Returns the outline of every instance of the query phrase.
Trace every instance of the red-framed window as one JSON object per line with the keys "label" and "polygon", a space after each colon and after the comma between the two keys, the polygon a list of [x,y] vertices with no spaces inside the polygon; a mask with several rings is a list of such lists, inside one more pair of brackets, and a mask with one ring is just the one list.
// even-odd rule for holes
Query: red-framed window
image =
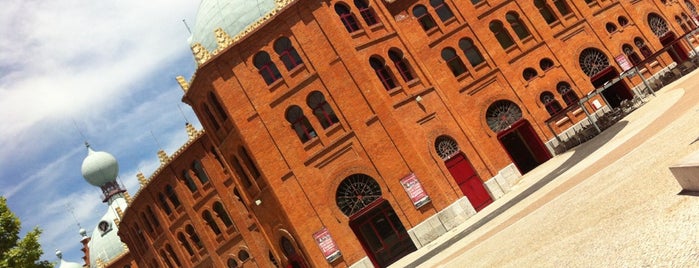
{"label": "red-framed window", "polygon": [[453,13],[449,7],[444,1],[445,0],[430,0],[430,4],[434,9],[441,21],[444,22],[454,17]]}
{"label": "red-framed window", "polygon": [[329,104],[322,93],[318,91],[313,91],[308,95],[307,102],[308,106],[313,110],[313,113],[323,128],[327,128],[339,122],[338,118]]}
{"label": "red-framed window", "polygon": [[469,38],[464,38],[459,41],[459,46],[462,51],[471,65],[471,66],[475,67],[485,61],[482,55],[474,44],[473,40]]}
{"label": "red-framed window", "polygon": [[377,56],[372,56],[369,60],[369,64],[374,70],[377,76],[386,90],[390,90],[397,87],[392,74],[385,64],[384,60]]}
{"label": "red-framed window", "polygon": [[519,16],[516,12],[508,12],[506,15],[506,19],[510,25],[512,29],[516,34],[520,40],[524,39],[530,36],[531,34]]}
{"label": "red-framed window", "polygon": [[347,6],[343,4],[338,3],[336,4],[335,5],[335,10],[344,26],[345,26],[346,30],[351,33],[361,29],[354,15]]}
{"label": "red-framed window", "polygon": [[441,55],[443,59],[455,77],[467,72],[467,70],[460,57],[456,54],[454,49],[449,47],[442,50]]}
{"label": "red-framed window", "polygon": [[579,98],[576,93],[572,88],[567,82],[560,82],[557,86],[557,90],[558,92],[561,96],[567,106],[576,105],[578,104]]}
{"label": "red-framed window", "polygon": [[295,67],[299,65],[303,62],[299,55],[297,51],[293,46],[289,38],[285,37],[281,37],[275,41],[274,46],[274,51],[278,54],[280,59],[284,64],[287,70],[291,70]]}
{"label": "red-framed window", "polygon": [[551,92],[546,91],[541,94],[540,99],[548,113],[552,116],[556,114],[561,111],[562,111],[562,107]]}
{"label": "red-framed window", "polygon": [[489,28],[493,34],[496,38],[503,49],[507,49],[515,44],[514,41],[510,35],[507,31],[503,26],[502,22],[496,20],[491,22],[490,21]]}
{"label": "red-framed window", "polygon": [[389,57],[394,64],[395,67],[398,71],[403,80],[406,82],[413,80],[414,78],[409,65],[402,52],[402,51],[395,49],[391,49],[388,53]]}
{"label": "red-framed window", "polygon": [[261,51],[256,54],[253,59],[253,65],[257,68],[259,73],[263,78],[267,85],[269,85],[281,78],[281,75],[275,64],[272,62],[270,57],[267,52]]}
{"label": "red-framed window", "polygon": [[426,7],[422,5],[416,5],[413,9],[413,14],[417,19],[423,30],[427,31],[437,26],[436,22],[434,20],[430,14],[428,12]]}
{"label": "red-framed window", "polygon": [[296,133],[300,140],[305,143],[306,142],[317,136],[317,134],[299,106],[294,105],[287,109],[286,114],[286,120],[290,123],[292,128]]}
{"label": "red-framed window", "polygon": [[361,16],[367,25],[370,26],[377,24],[379,21],[372,7],[369,6],[368,1],[364,0],[355,0],[354,2],[355,6],[359,9],[359,12]]}

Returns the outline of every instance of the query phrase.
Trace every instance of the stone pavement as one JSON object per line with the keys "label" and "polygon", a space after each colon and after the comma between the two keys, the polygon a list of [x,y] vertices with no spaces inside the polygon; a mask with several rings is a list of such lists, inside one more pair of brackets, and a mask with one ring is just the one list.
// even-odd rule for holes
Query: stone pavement
{"label": "stone pavement", "polygon": [[593,139],[563,154],[559,155],[522,177],[513,190],[459,226],[426,246],[394,263],[392,267],[625,267],[699,267],[699,192],[683,192],[667,168],[686,155],[699,149],[699,71],[695,71],[662,89],[644,105]]}

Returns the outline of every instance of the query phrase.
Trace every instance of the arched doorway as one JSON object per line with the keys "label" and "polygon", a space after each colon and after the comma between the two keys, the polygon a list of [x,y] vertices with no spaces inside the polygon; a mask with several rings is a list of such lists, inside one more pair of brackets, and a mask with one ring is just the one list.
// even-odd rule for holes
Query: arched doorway
{"label": "arched doorway", "polygon": [[[589,77],[591,82],[595,88],[599,88],[603,86],[613,79],[619,76],[618,71],[610,65],[608,57],[601,51],[595,48],[587,48],[580,53],[579,60],[579,64],[583,72]],[[608,86],[602,93],[606,102],[613,108],[619,107],[622,101],[628,99],[633,99],[633,94],[629,88],[623,80],[620,80],[615,83]]]}
{"label": "arched doorway", "polygon": [[467,198],[476,211],[479,211],[488,205],[493,201],[491,197],[483,185],[483,182],[476,172],[472,165],[463,152],[459,148],[458,143],[452,138],[448,136],[439,136],[435,142],[435,148],[439,156],[443,159],[446,166],[455,181],[463,193]]}
{"label": "arched doorway", "polygon": [[309,267],[306,261],[300,253],[299,255],[297,248],[295,247],[293,242],[286,237],[282,237],[280,240],[280,245],[283,253],[287,259],[288,263],[287,268],[305,268]]}
{"label": "arched doorway", "polygon": [[668,49],[668,53],[675,62],[680,63],[684,62],[689,58],[687,52],[680,42],[674,42],[677,38],[676,34],[670,30],[666,20],[659,15],[655,13],[648,14],[648,23],[651,30],[659,39],[664,48],[668,46],[668,45],[672,44],[670,49]]}
{"label": "arched doorway", "polygon": [[336,195],[336,203],[342,212],[349,217],[349,224],[374,266],[379,267],[386,267],[406,255],[416,250],[415,246],[402,223],[388,201],[383,199],[380,185],[370,176],[363,174],[353,174],[344,179],[337,188]]}
{"label": "arched doorway", "polygon": [[507,100],[500,100],[493,103],[488,109],[486,113],[486,120],[488,125],[497,135],[498,140],[507,152],[510,158],[522,174],[525,174],[552,157],[550,153],[536,133],[530,123],[522,117],[522,110],[514,103]]}

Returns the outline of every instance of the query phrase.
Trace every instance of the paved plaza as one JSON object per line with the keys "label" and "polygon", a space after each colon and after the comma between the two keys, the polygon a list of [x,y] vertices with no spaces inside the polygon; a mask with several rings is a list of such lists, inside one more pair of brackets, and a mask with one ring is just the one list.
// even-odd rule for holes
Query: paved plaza
{"label": "paved plaza", "polygon": [[395,263],[391,267],[699,267],[699,192],[683,192],[668,168],[685,156],[699,149],[699,71],[695,71],[665,87],[646,99],[647,103],[593,139],[563,154],[559,155],[522,177],[513,190],[447,234]]}

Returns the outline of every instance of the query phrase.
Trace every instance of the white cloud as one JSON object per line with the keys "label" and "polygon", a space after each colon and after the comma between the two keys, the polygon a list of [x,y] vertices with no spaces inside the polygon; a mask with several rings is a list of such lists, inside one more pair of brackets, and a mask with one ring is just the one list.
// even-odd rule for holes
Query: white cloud
{"label": "white cloud", "polygon": [[[77,219],[89,233],[107,208],[101,201],[101,190],[84,182],[80,174],[80,167],[86,151],[81,144],[85,138],[93,144],[93,148],[110,152],[119,160],[121,169],[120,179],[132,193],[137,190],[136,171],[140,169],[148,177],[159,164],[155,151],[161,146],[171,155],[185,140],[184,120],[176,105],[181,105],[188,119],[199,125],[189,107],[180,103],[181,93],[173,75],[190,75],[194,65],[186,40],[188,35],[181,19],[192,21],[199,1],[91,1],[65,0],[51,1],[29,0],[7,0],[0,11],[0,52],[0,115],[4,120],[0,128],[0,194],[8,196],[8,204],[23,221],[23,232],[36,225],[44,229],[41,241],[44,247],[44,258],[54,261],[53,250],[60,247],[68,261],[79,261],[81,256],[77,226],[66,205],[71,204]],[[152,135],[158,139],[160,146],[153,140]]]}

